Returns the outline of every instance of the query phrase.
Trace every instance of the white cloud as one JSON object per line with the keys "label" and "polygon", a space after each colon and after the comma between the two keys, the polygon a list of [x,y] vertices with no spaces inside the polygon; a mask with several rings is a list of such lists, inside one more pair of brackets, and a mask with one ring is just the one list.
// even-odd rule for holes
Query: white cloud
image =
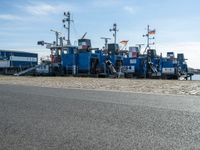
{"label": "white cloud", "polygon": [[137,7],[129,6],[124,6],[123,9],[127,12],[131,14],[135,14],[138,10],[138,8]]}
{"label": "white cloud", "polygon": [[0,14],[0,20],[22,20],[22,18],[16,15],[8,14]]}
{"label": "white cloud", "polygon": [[66,3],[52,4],[52,3],[50,4],[38,2],[35,2],[31,3],[21,8],[24,9],[25,9],[25,11],[33,15],[37,16],[42,15],[59,14],[62,12],[67,11],[72,11],[74,12],[78,10],[76,6]]}
{"label": "white cloud", "polygon": [[55,8],[57,7],[47,4],[40,4],[36,5],[30,5],[26,6],[26,11],[34,15],[47,15],[51,13],[55,13],[57,9]]}

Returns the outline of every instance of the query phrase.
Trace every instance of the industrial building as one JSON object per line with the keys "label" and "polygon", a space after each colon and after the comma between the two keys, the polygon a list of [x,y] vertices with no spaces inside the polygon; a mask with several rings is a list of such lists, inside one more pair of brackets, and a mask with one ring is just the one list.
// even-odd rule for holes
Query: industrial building
{"label": "industrial building", "polygon": [[38,54],[34,53],[31,53],[22,51],[4,50],[0,50],[0,73],[5,74],[13,74],[27,69],[36,66],[38,63]]}

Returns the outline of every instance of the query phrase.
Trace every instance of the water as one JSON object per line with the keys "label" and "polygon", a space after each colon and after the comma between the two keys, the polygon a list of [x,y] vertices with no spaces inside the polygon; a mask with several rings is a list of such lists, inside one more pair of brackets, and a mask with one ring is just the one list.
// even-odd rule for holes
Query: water
{"label": "water", "polygon": [[195,74],[192,76],[192,80],[200,80],[200,74]]}

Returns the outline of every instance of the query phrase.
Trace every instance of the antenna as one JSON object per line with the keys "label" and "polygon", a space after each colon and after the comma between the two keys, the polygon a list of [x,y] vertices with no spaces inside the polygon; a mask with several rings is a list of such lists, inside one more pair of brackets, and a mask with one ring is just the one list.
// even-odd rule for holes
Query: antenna
{"label": "antenna", "polygon": [[117,28],[117,24],[115,22],[113,25],[113,28],[109,30],[110,32],[114,31],[114,35],[113,33],[114,38],[114,42],[116,45],[116,38],[117,34],[116,36],[117,31],[119,31]]}
{"label": "antenna", "polygon": [[[71,45],[70,38],[70,22],[73,22],[73,20],[71,20],[71,16],[70,12],[66,12],[68,13],[64,12],[64,16],[67,17],[62,20],[64,25],[63,26],[64,28],[68,30],[68,34],[67,45]],[[66,28],[65,22],[69,23],[67,25],[67,26]]]}
{"label": "antenna", "polygon": [[108,40],[111,40],[111,38],[103,37],[100,38],[105,40],[105,48],[108,48]]}

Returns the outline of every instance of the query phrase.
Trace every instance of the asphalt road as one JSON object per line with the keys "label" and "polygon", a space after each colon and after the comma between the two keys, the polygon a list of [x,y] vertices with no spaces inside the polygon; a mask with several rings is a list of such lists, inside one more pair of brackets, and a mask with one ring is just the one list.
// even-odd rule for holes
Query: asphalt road
{"label": "asphalt road", "polygon": [[0,85],[0,149],[3,150],[76,150],[131,150],[135,149],[140,150],[165,150],[173,149],[190,150],[200,149],[200,97],[190,96],[180,96],[141,94],[114,92],[93,91],[83,90],[61,89],[46,88],[12,85]]}

